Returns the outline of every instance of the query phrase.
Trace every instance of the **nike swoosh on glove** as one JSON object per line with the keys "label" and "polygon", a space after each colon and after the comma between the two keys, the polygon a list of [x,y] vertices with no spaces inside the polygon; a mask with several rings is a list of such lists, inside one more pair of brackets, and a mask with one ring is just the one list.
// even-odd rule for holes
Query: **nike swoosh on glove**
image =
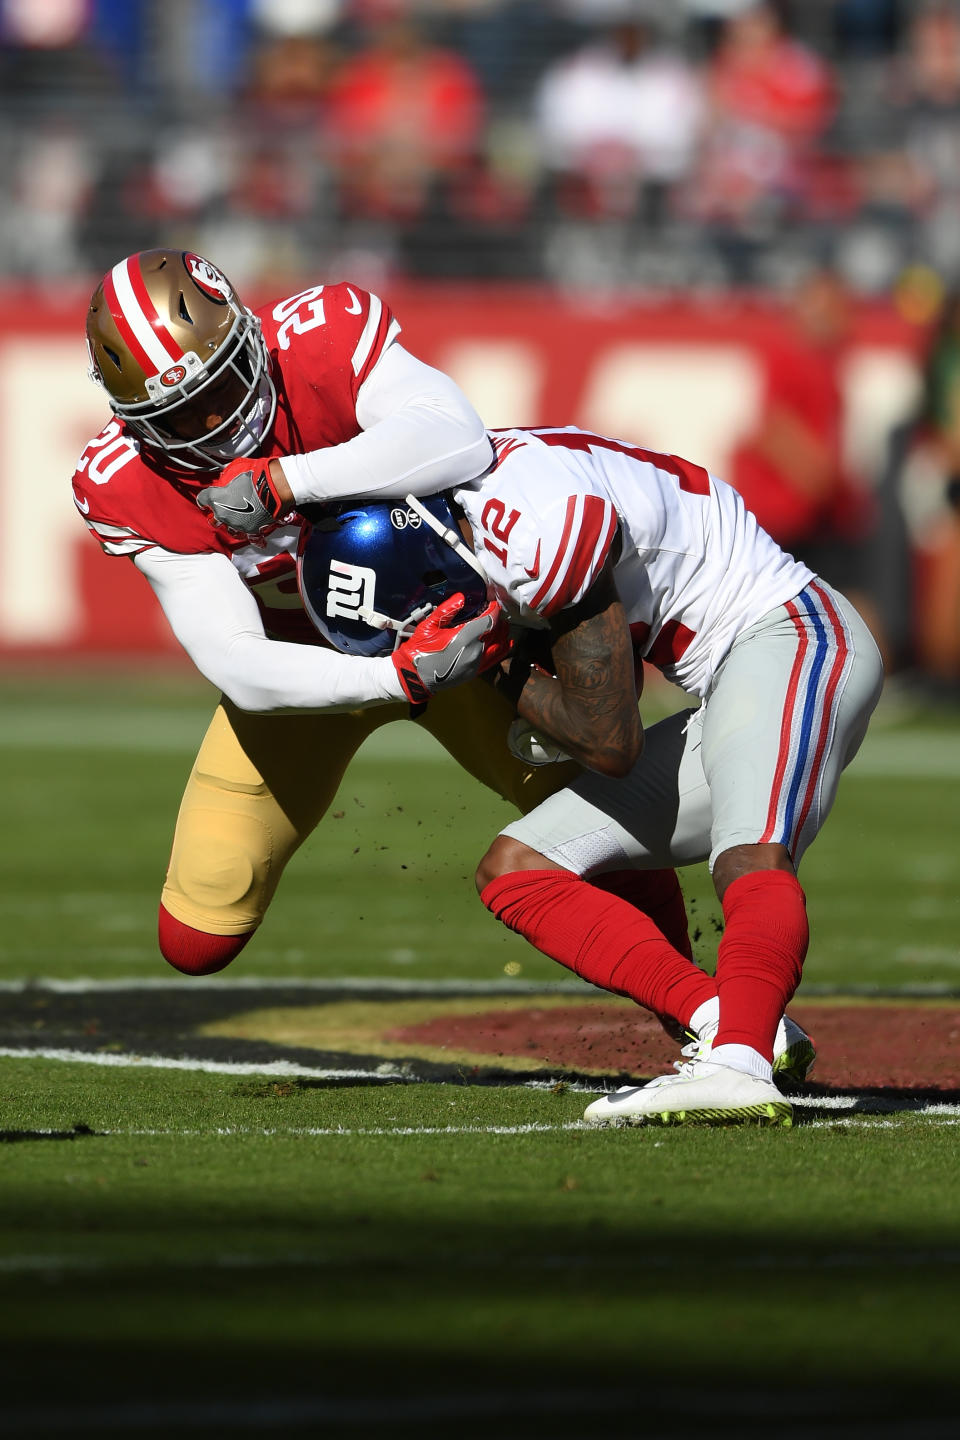
{"label": "nike swoosh on glove", "polygon": [[277,494],[269,473],[270,460],[249,458],[231,462],[220,473],[215,483],[197,493],[197,505],[211,512],[212,521],[242,536],[257,536],[277,523],[286,507]]}
{"label": "nike swoosh on glove", "polygon": [[441,603],[393,653],[392,658],[406,696],[413,704],[422,704],[435,692],[470,679],[504,659],[510,648],[508,621],[495,600],[478,615],[459,624],[455,619],[465,602],[463,594],[456,594]]}

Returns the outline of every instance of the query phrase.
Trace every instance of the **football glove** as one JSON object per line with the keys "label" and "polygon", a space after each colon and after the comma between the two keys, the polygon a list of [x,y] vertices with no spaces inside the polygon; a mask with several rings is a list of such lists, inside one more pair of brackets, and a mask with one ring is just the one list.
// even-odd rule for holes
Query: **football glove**
{"label": "football glove", "polygon": [[232,461],[221,471],[215,484],[197,493],[197,504],[210,512],[212,521],[236,534],[255,537],[276,524],[284,512],[290,508],[278,495],[270,476],[270,460],[254,458]]}
{"label": "football glove", "polygon": [[477,616],[457,624],[456,618],[464,603],[464,596],[458,593],[445,600],[427,617],[419,623],[410,638],[397,647],[392,656],[404,693],[413,704],[422,704],[435,692],[463,682],[499,663],[508,653],[510,643],[508,623],[497,602],[493,601]]}

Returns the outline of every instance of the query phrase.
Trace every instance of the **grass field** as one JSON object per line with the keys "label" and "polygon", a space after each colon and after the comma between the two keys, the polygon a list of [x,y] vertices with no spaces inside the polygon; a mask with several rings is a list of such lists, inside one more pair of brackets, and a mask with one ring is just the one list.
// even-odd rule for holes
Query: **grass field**
{"label": "grass field", "polygon": [[[9,677],[0,718],[5,797],[0,942],[0,1280],[6,1434],[231,1435],[672,1435],[693,1425],[732,1434],[952,1434],[960,1366],[959,1087],[931,1073],[926,1088],[811,1089],[792,1132],[586,1131],[578,1117],[608,1075],[437,1062],[369,1038],[406,996],[485,996],[488,1005],[592,993],[496,925],[475,900],[472,865],[510,811],[459,774],[412,726],[392,727],[358,756],[334,809],[291,867],[265,927],[228,973],[194,987],[165,967],[154,947],[155,908],[180,791],[212,697],[185,678],[45,682]],[[804,871],[814,937],[801,996],[940,996],[960,1024],[959,717],[949,712],[914,715],[887,702]],[[716,944],[718,910],[704,869],[683,876],[705,963]]]}

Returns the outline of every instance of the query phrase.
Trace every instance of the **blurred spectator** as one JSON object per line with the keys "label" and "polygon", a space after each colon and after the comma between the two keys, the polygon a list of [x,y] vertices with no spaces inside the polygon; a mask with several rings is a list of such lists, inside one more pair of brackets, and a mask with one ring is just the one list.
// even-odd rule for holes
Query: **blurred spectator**
{"label": "blurred spectator", "polygon": [[689,173],[704,116],[701,88],[690,65],[676,47],[660,44],[649,22],[627,18],[611,26],[585,47],[546,71],[535,99],[537,129],[546,167],[554,178],[559,212],[597,219],[630,216],[640,212],[649,223],[662,219],[670,188]]}
{"label": "blurred spectator", "polygon": [[860,479],[850,474],[844,460],[845,417],[840,375],[849,326],[849,299],[845,286],[833,272],[820,270],[804,279],[793,296],[789,319],[780,338],[765,349],[765,388],[758,426],[734,452],[728,477],[765,530],[782,546],[855,602],[884,649],[872,567],[872,543],[877,517],[872,495]]}
{"label": "blurred spectator", "polygon": [[95,10],[90,0],[0,0],[0,112],[5,117],[0,133],[0,184],[5,198],[0,223],[0,236],[6,272],[37,279],[61,278],[85,267],[79,233],[89,210],[102,161],[103,138],[120,111],[119,70],[91,39]]}
{"label": "blurred spectator", "polygon": [[360,25],[360,52],[346,59],[333,82],[328,111],[328,134],[337,173],[341,205],[347,216],[398,222],[414,221],[426,211],[434,185],[455,175],[480,148],[485,106],[479,83],[468,63],[455,52],[430,44],[403,0],[363,0],[354,8]]}
{"label": "blurred spectator", "polygon": [[710,118],[706,143],[689,201],[692,213],[711,228],[715,242],[726,261],[733,284],[755,280],[751,265],[758,244],[768,243],[782,224],[803,214],[816,172],[817,146],[834,115],[836,95],[835,79],[825,61],[786,33],[778,9],[771,3],[750,4],[725,22],[708,75]]}
{"label": "blurred spectator", "polygon": [[895,69],[893,95],[902,123],[901,147],[908,167],[905,172],[906,201],[922,220],[923,238],[921,257],[953,279],[960,279],[960,12],[956,4],[938,1],[920,6],[912,16],[903,56]]}
{"label": "blurred spectator", "polygon": [[249,79],[239,98],[249,123],[265,139],[269,130],[302,131],[308,139],[314,137],[324,121],[332,82],[341,57],[339,50],[326,32],[304,34],[266,33],[253,48],[249,64]]}
{"label": "blurred spectator", "polygon": [[69,277],[83,268],[83,258],[79,242],[79,230],[90,202],[96,171],[95,158],[87,141],[64,125],[52,123],[21,138],[0,222],[0,238],[7,265],[21,276],[39,280]]}

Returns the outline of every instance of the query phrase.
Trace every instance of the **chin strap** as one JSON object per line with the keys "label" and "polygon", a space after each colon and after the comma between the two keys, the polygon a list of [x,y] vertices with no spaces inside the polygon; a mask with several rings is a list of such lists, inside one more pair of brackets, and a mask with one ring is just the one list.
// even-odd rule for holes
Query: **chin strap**
{"label": "chin strap", "polygon": [[358,607],[356,614],[362,622],[377,630],[390,630],[395,632],[395,650],[412,635],[418,623],[429,615],[435,607],[429,603],[415,609],[404,621],[399,621],[367,606]]}
{"label": "chin strap", "polygon": [[[458,533],[441,522],[411,493],[404,497],[405,503],[467,564],[487,582],[488,578],[483,567]],[[412,635],[418,623],[429,615],[435,607],[428,604],[417,608],[402,622],[366,606],[360,606],[357,611],[357,618],[377,630],[389,630],[395,633],[395,650]]]}
{"label": "chin strap", "polygon": [[456,531],[447,527],[439,520],[411,493],[404,497],[407,505],[466,563],[487,582],[488,578],[486,572],[476,557]]}

